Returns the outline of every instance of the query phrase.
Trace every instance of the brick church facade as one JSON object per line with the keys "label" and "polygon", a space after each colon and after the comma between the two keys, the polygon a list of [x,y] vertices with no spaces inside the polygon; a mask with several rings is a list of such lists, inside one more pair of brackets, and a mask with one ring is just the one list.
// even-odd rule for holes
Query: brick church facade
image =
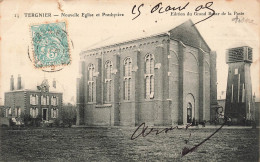
{"label": "brick church facade", "polygon": [[216,53],[210,49],[191,20],[190,20],[166,32],[148,37],[133,40],[87,50],[80,53],[80,72],[81,76],[77,81],[77,105],[78,109],[77,120],[77,125],[120,125],[135,126],[144,122],[149,125],[171,125],[191,123],[193,120],[199,122],[204,120],[208,121],[214,119],[215,106],[217,105],[216,64]]}

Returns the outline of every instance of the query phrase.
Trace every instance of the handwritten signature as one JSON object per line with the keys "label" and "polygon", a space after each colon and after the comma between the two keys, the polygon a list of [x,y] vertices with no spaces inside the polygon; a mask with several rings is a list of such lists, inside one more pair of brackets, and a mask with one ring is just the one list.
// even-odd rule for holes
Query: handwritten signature
{"label": "handwritten signature", "polygon": [[[168,133],[168,131],[171,131],[175,129],[182,129],[184,128],[179,128],[178,126],[167,128],[161,129],[161,130],[158,128],[148,128],[150,129],[147,133],[148,126],[145,126],[145,123],[141,123],[143,124],[140,124],[134,132],[131,137],[131,140],[133,140],[137,138],[142,135],[142,137],[146,137],[148,135],[153,132],[155,132],[156,135],[158,135],[163,132],[166,133]],[[141,131],[138,135],[135,135],[137,132],[141,127],[143,127]],[[187,124],[185,128],[186,130],[193,124]]]}
{"label": "handwritten signature", "polygon": [[[134,140],[141,136],[144,137],[145,137],[152,133],[153,132],[157,135],[164,132],[164,133],[168,133],[168,132],[173,130],[176,129],[181,129],[185,128],[187,130],[189,127],[194,126],[190,123],[189,123],[184,127],[178,127],[178,126],[161,129],[157,128],[150,128],[143,123],[141,124],[140,124],[134,132],[131,137],[131,140]],[[224,125],[226,124],[227,118],[225,118],[225,121],[218,129],[205,139],[203,141],[191,148],[184,147],[182,151],[182,156],[184,156],[189,153],[194,151],[197,148],[208,140],[220,130],[221,130]],[[189,140],[185,140],[186,145],[188,141]],[[141,128],[141,132],[138,133],[138,130],[139,132]],[[150,130],[147,129],[149,128]],[[190,135],[191,137],[191,134]]]}
{"label": "handwritten signature", "polygon": [[[184,10],[188,7],[190,3],[188,1],[185,5],[181,6],[171,6],[169,5],[165,7],[163,5],[161,1],[160,3],[156,4],[150,11],[151,14],[156,12],[156,11],[160,14],[165,13],[171,11],[179,10],[180,11]],[[204,5],[200,5],[195,8],[195,11],[198,11],[206,9],[211,11],[213,13],[207,17],[206,18],[199,21],[194,24],[195,25],[210,18],[211,17],[215,14],[215,10],[210,7],[213,5],[213,2],[208,2]],[[133,20],[140,16],[142,12],[141,8],[144,7],[144,3],[143,3],[137,7],[137,5],[134,5],[132,9],[132,14],[135,15],[137,15],[131,20]]]}
{"label": "handwritten signature", "polygon": [[222,127],[227,123],[225,121],[218,129],[205,139],[203,141],[191,148],[190,149],[186,147],[183,148],[182,152],[182,156],[184,156],[189,153],[195,151],[196,149],[197,148],[208,140],[219,131],[223,128]]}
{"label": "handwritten signature", "polygon": [[248,23],[255,24],[256,26],[256,24],[253,19],[249,19],[244,17],[238,17],[238,16],[237,14],[235,18],[232,18],[232,22],[233,21],[236,23]]}

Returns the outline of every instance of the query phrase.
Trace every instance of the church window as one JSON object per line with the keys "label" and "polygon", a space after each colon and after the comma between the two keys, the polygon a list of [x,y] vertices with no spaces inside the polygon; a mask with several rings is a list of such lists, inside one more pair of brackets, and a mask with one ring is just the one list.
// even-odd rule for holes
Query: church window
{"label": "church window", "polygon": [[130,100],[131,92],[131,85],[132,69],[132,59],[128,57],[124,60],[124,83],[123,81],[124,85],[124,100]]}
{"label": "church window", "polygon": [[153,99],[154,97],[154,58],[152,54],[147,54],[145,57],[145,98],[148,99]]}
{"label": "church window", "polygon": [[91,64],[88,66],[89,77],[88,78],[88,91],[89,93],[88,102],[93,102],[94,100],[94,69],[95,71],[94,66],[95,65]]}
{"label": "church window", "polygon": [[112,62],[110,61],[106,61],[105,66],[105,101],[107,102],[111,102],[111,95],[112,91],[111,93],[112,79]]}

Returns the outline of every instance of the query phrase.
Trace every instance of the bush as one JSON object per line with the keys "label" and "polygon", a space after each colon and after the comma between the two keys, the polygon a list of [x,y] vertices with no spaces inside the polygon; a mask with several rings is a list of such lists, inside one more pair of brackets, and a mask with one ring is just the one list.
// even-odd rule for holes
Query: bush
{"label": "bush", "polygon": [[21,114],[21,118],[23,119],[25,127],[26,126],[31,126],[32,124],[32,119],[34,119],[30,116],[32,115],[26,114]]}
{"label": "bush", "polygon": [[40,115],[38,115],[34,120],[34,126],[39,127],[41,124],[42,120],[42,116]]}
{"label": "bush", "polygon": [[12,119],[13,118],[9,118],[9,126],[13,127],[14,125],[15,127],[15,124]]}
{"label": "bush", "polygon": [[71,127],[71,126],[76,124],[76,110],[75,106],[74,106],[70,104],[67,104],[69,105],[63,107],[62,115],[61,118],[63,125],[63,126],[67,127]]}
{"label": "bush", "polygon": [[74,120],[69,118],[65,118],[61,121],[63,121],[63,125],[69,127],[71,127],[73,125],[74,121]]}
{"label": "bush", "polygon": [[53,124],[55,125],[53,126],[59,127],[60,125],[60,119],[56,118],[58,119],[55,119]]}
{"label": "bush", "polygon": [[23,121],[25,126],[32,126],[39,127],[41,124],[42,120],[42,116],[40,115],[39,114],[36,118],[32,118],[32,116],[28,114],[21,114],[21,117]]}

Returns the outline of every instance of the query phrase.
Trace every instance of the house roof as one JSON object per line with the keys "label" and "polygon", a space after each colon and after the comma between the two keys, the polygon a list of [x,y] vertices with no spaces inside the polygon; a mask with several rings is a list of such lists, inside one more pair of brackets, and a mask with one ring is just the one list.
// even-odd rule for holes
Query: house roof
{"label": "house roof", "polygon": [[22,84],[21,89],[17,89],[16,85],[14,86],[14,90],[5,92],[7,93],[14,92],[22,92],[26,91],[35,92],[40,92],[41,90],[39,88],[40,86],[45,85],[49,87],[49,92],[52,93],[61,93],[64,91],[64,87],[62,87],[60,83],[59,85],[57,81],[56,82],[56,87],[55,89],[52,85],[52,81],[50,82],[49,83],[48,79],[44,79],[40,82],[36,83],[38,82],[36,81],[32,83],[24,82],[24,78],[22,76],[21,81],[22,79]]}

